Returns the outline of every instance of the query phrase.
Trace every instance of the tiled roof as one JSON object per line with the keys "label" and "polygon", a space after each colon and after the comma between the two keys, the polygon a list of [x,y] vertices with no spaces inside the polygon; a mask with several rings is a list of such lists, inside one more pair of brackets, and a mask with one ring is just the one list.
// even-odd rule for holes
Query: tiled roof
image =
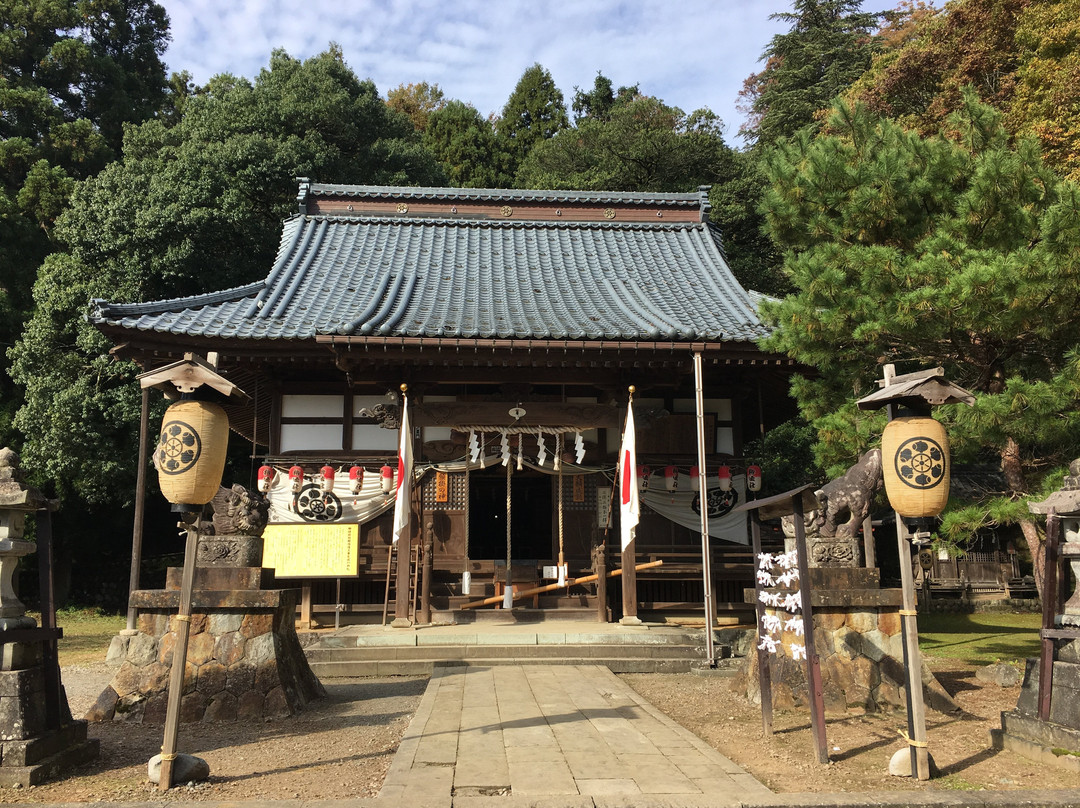
{"label": "tiled roof", "polygon": [[149,303],[121,304],[95,300],[91,318],[96,324],[180,335],[245,339],[307,339],[322,335],[545,339],[608,339],[654,341],[724,340],[750,342],[767,333],[756,314],[756,303],[738,283],[725,262],[718,231],[706,222],[652,223],[501,221],[467,219],[297,215],[285,221],[277,261],[263,282],[204,295]]}

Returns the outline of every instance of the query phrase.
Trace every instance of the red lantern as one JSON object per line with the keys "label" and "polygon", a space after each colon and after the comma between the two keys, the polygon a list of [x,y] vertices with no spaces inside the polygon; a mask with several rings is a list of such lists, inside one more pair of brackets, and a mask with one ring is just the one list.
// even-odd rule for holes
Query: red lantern
{"label": "red lantern", "polygon": [[747,484],[748,491],[757,492],[761,490],[762,484],[762,471],[759,465],[751,465],[746,468]]}
{"label": "red lantern", "polygon": [[302,490],[304,483],[304,473],[302,467],[295,465],[290,468],[288,474],[291,485],[291,489],[293,493],[298,493]]}
{"label": "red lantern", "polygon": [[731,471],[729,467],[725,465],[721,465],[718,470],[718,477],[720,489],[725,492],[731,490],[732,484]]}
{"label": "red lantern", "polygon": [[676,491],[678,489],[679,481],[679,475],[678,468],[673,465],[666,467],[664,472],[665,476],[665,487],[667,491],[672,492]]}
{"label": "red lantern", "polygon": [[690,469],[690,489],[695,492],[700,490],[700,475],[698,467],[695,466]]}
{"label": "red lantern", "polygon": [[276,473],[274,467],[270,465],[264,465],[258,470],[257,488],[260,493],[267,493],[273,485],[273,481]]}
{"label": "red lantern", "polygon": [[335,475],[335,471],[330,465],[324,465],[320,470],[320,488],[325,493],[332,492],[334,487]]}
{"label": "red lantern", "polygon": [[394,490],[394,469],[388,465],[381,466],[380,475],[380,479],[382,491],[387,496]]}
{"label": "red lantern", "polygon": [[351,493],[354,495],[358,494],[362,488],[364,471],[363,467],[357,466],[352,466],[349,471],[350,489]]}
{"label": "red lantern", "polygon": [[643,465],[637,467],[637,474],[639,486],[639,492],[647,492],[650,473],[649,467]]}

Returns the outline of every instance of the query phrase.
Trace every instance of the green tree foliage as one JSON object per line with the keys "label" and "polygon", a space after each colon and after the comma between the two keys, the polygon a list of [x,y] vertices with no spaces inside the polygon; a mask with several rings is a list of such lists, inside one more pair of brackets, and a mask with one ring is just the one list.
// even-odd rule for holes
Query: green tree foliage
{"label": "green tree foliage", "polygon": [[536,144],[550,138],[569,125],[563,94],[556,86],[550,72],[537,63],[525,70],[495,123],[496,132],[502,150],[509,155],[514,170],[522,162]]}
{"label": "green tree foliage", "polygon": [[453,100],[431,113],[423,137],[423,143],[440,163],[452,186],[476,188],[498,188],[510,186],[512,178],[509,172],[509,158],[500,149],[492,124],[478,113],[476,109],[460,101]]}
{"label": "green tree foliage", "polygon": [[869,68],[873,55],[880,45],[872,35],[879,15],[860,11],[862,0],[793,0],[793,11],[771,15],[770,19],[779,19],[791,24],[788,32],[774,36],[764,52],[765,68],[748,78],[740,95],[749,119],[740,132],[752,145],[767,146],[813,123],[818,113],[828,108],[833,99],[844,91]]}
{"label": "green tree foliage", "polygon": [[[777,329],[765,344],[816,369],[816,377],[799,379],[793,390],[805,417],[819,430],[818,459],[832,474],[844,469],[881,433],[881,417],[856,413],[852,401],[869,392],[884,363],[897,363],[901,371],[942,365],[951,379],[977,394],[976,407],[941,408],[959,459],[999,457],[1014,499],[1037,484],[1043,472],[1080,452],[1080,355],[1080,322],[1074,316],[1080,288],[1080,187],[1059,181],[1043,163],[1034,138],[1011,144],[999,115],[967,89],[961,109],[949,118],[950,137],[922,137],[860,106],[838,105],[829,119],[826,133],[813,140],[806,132],[781,146],[767,163],[771,186],[764,199],[769,230],[784,253],[784,268],[798,291],[764,310]],[[1032,522],[1020,523],[1031,546],[1039,541]]]}
{"label": "green tree foliage", "polygon": [[709,198],[713,208],[710,218],[721,228],[726,251],[737,276],[746,287],[773,294],[787,288],[776,270],[775,253],[762,230],[762,218],[755,208],[765,181],[753,158],[733,151],[723,140],[721,121],[707,108],[688,114],[653,97],[629,94],[629,88],[621,88],[618,95],[610,92],[611,82],[600,74],[586,104],[579,90],[574,107],[582,111],[575,125],[536,145],[519,168],[516,181],[524,187],[667,192],[685,192],[701,185],[713,185]]}
{"label": "green tree foliage", "polygon": [[576,87],[572,103],[572,107],[575,117],[575,122],[580,123],[582,118],[592,118],[605,119],[609,117],[617,102],[629,102],[640,95],[639,86],[637,85],[619,87],[617,93],[611,80],[598,71],[592,90],[586,92]]}
{"label": "green tree foliage", "polygon": [[870,69],[851,89],[848,97],[864,102],[873,109],[927,135],[939,131],[962,102],[962,88],[972,85],[982,100],[1004,113],[1004,124],[1011,134],[1038,136],[1047,162],[1070,179],[1080,179],[1080,50],[1080,0],[955,0],[935,14],[914,11],[895,46],[884,48]]}
{"label": "green tree foliage", "polygon": [[0,446],[16,441],[10,422],[19,398],[7,375],[7,350],[12,346],[32,305],[31,291],[38,266],[55,247],[53,222],[66,205],[75,181],[96,174],[120,148],[122,124],[145,120],[159,109],[165,97],[165,70],[161,60],[168,35],[168,19],[161,5],[145,0],[0,0]]}
{"label": "green tree foliage", "polygon": [[445,106],[446,102],[442,89],[436,84],[421,83],[402,84],[387,93],[387,105],[392,109],[404,115],[410,119],[418,132],[426,132],[431,115]]}
{"label": "green tree foliage", "polygon": [[82,319],[90,298],[135,301],[198,293],[261,279],[273,260],[282,218],[295,211],[296,173],[351,182],[438,185],[446,180],[407,119],[388,110],[372,83],[358,80],[335,49],[300,63],[279,50],[253,83],[227,75],[214,77],[205,94],[187,98],[180,121],[170,129],[157,120],[127,130],[123,159],[75,187],[72,207],[59,218],[55,232],[68,248],[46,259],[34,288],[36,310],[12,354],[14,379],[25,388],[26,401],[15,418],[26,439],[23,464],[89,504],[107,503],[129,495],[138,392],[131,383],[132,366],[109,361],[107,341]]}

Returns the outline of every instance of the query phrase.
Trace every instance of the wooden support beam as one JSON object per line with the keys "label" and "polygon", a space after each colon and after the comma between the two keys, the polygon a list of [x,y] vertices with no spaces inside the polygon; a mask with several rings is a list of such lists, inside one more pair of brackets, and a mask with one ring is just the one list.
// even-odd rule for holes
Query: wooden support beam
{"label": "wooden support beam", "polygon": [[[514,600],[560,589],[564,589],[574,585],[588,583],[598,580],[599,576],[596,573],[570,580],[562,584],[556,583],[514,592],[512,596]],[[498,596],[463,604],[458,608],[465,609],[476,608],[503,602],[503,596]],[[643,570],[657,567],[663,564],[662,560],[636,565],[635,570]],[[619,576],[624,572],[621,568],[607,573],[607,578]]]}

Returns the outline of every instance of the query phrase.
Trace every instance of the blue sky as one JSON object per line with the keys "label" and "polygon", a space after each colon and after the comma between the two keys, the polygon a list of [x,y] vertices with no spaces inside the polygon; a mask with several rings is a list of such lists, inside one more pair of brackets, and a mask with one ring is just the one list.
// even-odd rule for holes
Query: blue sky
{"label": "blue sky", "polygon": [[689,111],[705,105],[725,121],[727,141],[738,146],[737,130],[743,121],[734,104],[745,77],[760,69],[759,56],[772,36],[788,28],[782,21],[769,21],[769,14],[791,10],[791,0],[302,0],[159,0],[169,13],[173,40],[165,56],[170,70],[188,70],[199,84],[222,71],[253,78],[268,62],[271,50],[281,46],[294,57],[306,58],[324,50],[332,40],[342,47],[346,61],[360,77],[372,79],[382,95],[402,83],[436,82],[448,97],[469,102],[484,114],[499,111],[525,69],[537,61],[549,70],[569,103],[575,87],[590,88],[598,69],[619,85],[638,83],[642,92]]}

